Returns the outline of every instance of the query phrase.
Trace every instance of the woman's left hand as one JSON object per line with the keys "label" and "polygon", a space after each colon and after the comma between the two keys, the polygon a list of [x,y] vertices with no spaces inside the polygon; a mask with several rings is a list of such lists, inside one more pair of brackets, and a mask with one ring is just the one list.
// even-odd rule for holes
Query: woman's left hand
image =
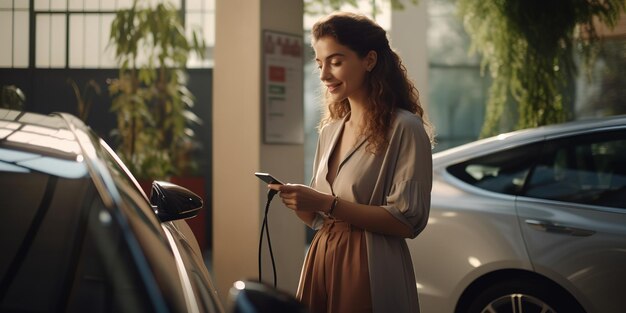
{"label": "woman's left hand", "polygon": [[330,207],[334,198],[332,195],[326,194],[304,185],[296,184],[288,184],[284,185],[276,184],[270,184],[268,188],[279,191],[279,195],[285,206],[295,211],[300,211],[311,212],[322,211],[326,212]]}

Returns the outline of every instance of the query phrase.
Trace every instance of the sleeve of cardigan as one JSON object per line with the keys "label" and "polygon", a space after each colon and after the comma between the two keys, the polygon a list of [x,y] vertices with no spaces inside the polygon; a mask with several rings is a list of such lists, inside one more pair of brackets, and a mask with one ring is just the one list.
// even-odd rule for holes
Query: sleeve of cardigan
{"label": "sleeve of cardigan", "polygon": [[390,213],[399,220],[411,228],[413,231],[411,238],[415,238],[425,227],[427,223],[430,209],[430,185],[416,181],[411,180],[409,181],[403,181],[393,185],[391,189],[390,193],[387,197],[387,205],[382,206]]}
{"label": "sleeve of cardigan", "polygon": [[[310,187],[315,189],[316,174],[320,163],[321,153],[320,149],[321,143],[320,143],[323,139],[321,131],[318,137],[316,150],[313,164],[312,175],[311,180],[309,184]],[[323,218],[318,212],[315,216],[310,227],[315,230],[317,230],[321,228],[323,224]]]}
{"label": "sleeve of cardigan", "polygon": [[391,185],[386,197],[386,204],[382,206],[394,216],[413,230],[412,238],[414,238],[423,230],[427,223],[430,209],[430,205],[432,182],[432,155],[430,141],[423,127],[422,120],[414,116],[410,119],[404,117],[390,139],[389,152],[395,154],[395,161],[390,172],[391,178]]}

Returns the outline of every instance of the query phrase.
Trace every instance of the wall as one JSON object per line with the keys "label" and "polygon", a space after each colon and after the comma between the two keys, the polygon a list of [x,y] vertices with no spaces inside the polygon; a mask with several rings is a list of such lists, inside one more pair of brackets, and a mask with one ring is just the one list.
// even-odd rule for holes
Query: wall
{"label": "wall", "polygon": [[[213,273],[221,298],[225,301],[229,287],[238,279],[258,279],[257,257],[259,236],[267,187],[252,174],[257,171],[270,172],[286,182],[303,183],[303,145],[266,145],[262,141],[261,34],[266,29],[301,35],[303,10],[302,1],[279,0],[249,1],[217,0],[216,5],[216,28],[213,110],[213,186],[214,230]],[[276,197],[271,207],[269,216],[272,244],[277,265],[279,289],[295,293],[305,250],[304,227],[292,211],[285,208]],[[272,274],[268,254],[265,247],[263,264],[265,281],[271,283]]]}

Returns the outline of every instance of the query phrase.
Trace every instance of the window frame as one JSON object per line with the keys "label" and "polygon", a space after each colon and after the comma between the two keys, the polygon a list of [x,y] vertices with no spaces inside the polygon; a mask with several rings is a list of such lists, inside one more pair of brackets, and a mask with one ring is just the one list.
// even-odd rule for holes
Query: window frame
{"label": "window frame", "polygon": [[[589,147],[593,144],[605,142],[611,142],[611,140],[603,141],[595,141],[591,140],[591,136],[602,136],[606,138],[626,138],[626,127],[609,127],[590,130],[580,132],[560,134],[546,137],[543,141],[541,152],[534,165],[531,169],[521,191],[517,196],[533,199],[540,201],[548,201],[576,205],[605,208],[626,212],[626,206],[621,207],[585,202],[570,201],[566,200],[550,198],[544,198],[532,195],[528,195],[528,190],[532,181],[539,164],[547,159],[552,158],[552,154],[556,152],[559,147],[567,146],[567,143],[571,143],[584,142],[581,146]],[[615,137],[615,134],[622,134],[622,136]],[[575,145],[574,148],[578,147],[579,145]],[[626,139],[617,139],[620,140],[626,140]],[[575,170],[578,171],[577,167]]]}
{"label": "window frame", "polygon": [[[543,138],[537,138],[536,140],[526,141],[520,144],[512,146],[508,146],[490,152],[472,156],[464,159],[460,162],[446,165],[445,170],[446,174],[459,181],[466,186],[482,191],[503,196],[518,196],[524,189],[530,174],[532,171],[537,161],[537,157],[543,149],[544,142]],[[471,165],[472,161],[481,160],[481,159],[498,157],[501,158],[500,155],[507,153],[511,153],[514,151],[527,150],[532,147],[536,153],[531,155],[535,156],[530,162],[527,172],[524,176],[524,182],[519,187],[519,191],[512,193],[508,193],[485,188],[477,185],[476,184],[461,177],[460,173],[463,173],[463,176],[467,175],[467,178],[471,177],[471,174],[467,172],[467,168]],[[472,179],[476,179],[473,176]]]}
{"label": "window frame", "polygon": [[[71,65],[70,54],[71,38],[70,23],[73,16],[86,16],[95,15],[101,20],[103,16],[116,14],[117,10],[105,9],[85,9],[85,1],[83,0],[83,9],[71,9],[69,0],[65,1],[65,9],[50,8],[36,9],[37,4],[35,0],[28,0],[28,9],[22,5],[16,4],[17,0],[13,0],[9,7],[0,8],[0,12],[9,12],[12,17],[10,33],[11,50],[10,55],[10,66],[1,68],[48,69],[113,69],[118,68],[117,63],[105,64],[102,59],[106,54],[106,47],[100,47],[101,51],[98,51],[98,66],[87,66],[83,60],[81,65]],[[46,49],[48,56],[48,65],[37,65],[37,51],[42,51],[37,46],[37,19],[46,16],[51,18],[56,15],[62,15],[65,33],[63,35],[64,41],[63,66],[53,64],[51,55],[53,54],[51,49]],[[204,24],[215,20],[215,0],[202,0],[200,7],[187,9],[187,3],[191,0],[178,0],[183,24],[187,28],[186,20],[188,15],[200,15],[202,25],[198,25],[205,30]],[[15,61],[15,41],[21,34],[28,37],[26,49],[28,53],[26,67]],[[26,23],[29,27],[27,33],[20,29],[15,27],[15,12],[27,12],[28,16]],[[200,69],[213,67],[213,60],[207,60],[200,62],[194,59],[188,68]],[[102,42],[102,30],[98,29],[98,42]],[[115,0],[115,6],[118,10],[126,7],[118,7],[122,5]],[[210,57],[213,46],[206,46]],[[214,38],[214,35],[204,34],[205,38]],[[53,38],[49,35],[46,42],[52,42]],[[82,48],[85,49],[86,42],[82,42]],[[209,30],[215,26],[208,25]],[[98,7],[103,7],[101,2]],[[208,45],[211,42],[207,40]]]}
{"label": "window frame", "polygon": [[[509,145],[500,149],[467,157],[460,161],[448,164],[444,167],[445,174],[456,180],[465,187],[492,195],[504,196],[521,197],[539,202],[559,203],[576,206],[581,206],[593,208],[601,208],[613,212],[626,212],[626,208],[585,202],[578,202],[548,198],[539,197],[532,195],[528,195],[528,189],[532,180],[538,165],[549,156],[545,155],[554,152],[557,141],[560,147],[569,142],[579,142],[584,139],[586,147],[597,142],[592,140],[590,136],[603,136],[606,138],[626,138],[626,126],[610,126],[590,129],[579,130],[556,134],[542,136],[513,145]],[[532,158],[531,163],[520,189],[514,193],[508,193],[481,187],[470,180],[460,177],[464,175],[471,176],[467,171],[467,167],[477,160],[480,160],[516,150],[526,150],[535,145],[536,145],[535,153]],[[613,141],[612,140],[598,141],[597,143]],[[615,136],[620,133],[623,136]],[[464,173],[459,174],[460,170]]]}

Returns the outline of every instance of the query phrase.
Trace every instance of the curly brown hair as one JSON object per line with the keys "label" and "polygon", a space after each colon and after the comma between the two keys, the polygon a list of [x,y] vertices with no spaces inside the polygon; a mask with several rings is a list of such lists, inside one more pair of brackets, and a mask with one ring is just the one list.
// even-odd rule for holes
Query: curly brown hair
{"label": "curly brown hair", "polygon": [[[347,47],[355,52],[360,58],[364,58],[370,51],[375,51],[377,55],[377,62],[373,69],[366,75],[365,85],[368,92],[369,103],[364,118],[364,127],[362,135],[369,135],[368,146],[368,152],[377,153],[386,148],[388,143],[387,132],[391,124],[394,111],[398,108],[407,110],[417,115],[421,118],[432,145],[434,141],[432,127],[419,101],[419,92],[408,78],[406,69],[397,53],[391,49],[384,29],[367,17],[352,13],[338,12],[325,17],[314,24],[311,33],[313,42],[327,36],[334,38],[338,43]],[[340,101],[333,101],[327,91],[325,95],[326,109],[319,125],[319,130],[331,121],[345,117],[350,111],[350,104],[347,98]]]}

